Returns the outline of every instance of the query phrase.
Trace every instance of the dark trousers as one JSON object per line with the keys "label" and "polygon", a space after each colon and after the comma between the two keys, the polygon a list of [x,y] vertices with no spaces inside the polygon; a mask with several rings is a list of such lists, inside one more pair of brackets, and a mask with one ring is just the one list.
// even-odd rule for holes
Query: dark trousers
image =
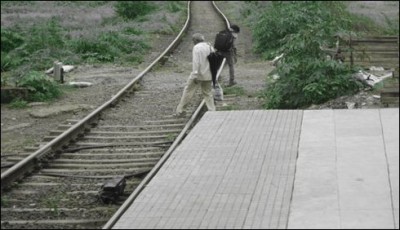
{"label": "dark trousers", "polygon": [[229,83],[233,83],[235,79],[234,66],[234,55],[233,49],[232,51],[222,52],[221,51],[222,55],[226,58],[227,65],[229,66]]}

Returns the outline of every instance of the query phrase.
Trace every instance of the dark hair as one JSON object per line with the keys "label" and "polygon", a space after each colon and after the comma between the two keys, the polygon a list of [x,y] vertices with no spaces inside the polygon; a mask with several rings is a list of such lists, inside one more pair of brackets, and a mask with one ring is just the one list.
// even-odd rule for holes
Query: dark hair
{"label": "dark hair", "polygon": [[234,24],[229,27],[235,32],[238,33],[240,32],[240,28],[236,25]]}

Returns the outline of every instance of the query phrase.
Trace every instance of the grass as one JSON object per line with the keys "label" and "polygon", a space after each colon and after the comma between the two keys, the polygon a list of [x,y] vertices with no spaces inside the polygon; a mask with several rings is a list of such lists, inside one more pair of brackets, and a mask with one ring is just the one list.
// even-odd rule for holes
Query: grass
{"label": "grass", "polygon": [[1,207],[9,207],[10,204],[8,196],[1,196]]}
{"label": "grass", "polygon": [[28,107],[28,102],[22,99],[18,98],[14,99],[10,104],[9,107],[15,109],[23,109]]}
{"label": "grass", "polygon": [[239,86],[230,86],[232,87],[228,87],[224,88],[224,94],[227,95],[234,95],[241,96],[245,95],[245,89],[244,91],[243,87]]}
{"label": "grass", "polygon": [[[20,77],[19,72],[43,71],[51,67],[54,61],[58,60],[68,65],[112,63],[122,65],[137,66],[144,61],[144,57],[151,49],[156,38],[155,34],[170,34],[175,32],[180,23],[184,24],[185,2],[174,1],[166,2],[160,2],[156,5],[152,2],[129,2],[101,1],[97,2],[85,1],[74,2],[70,1],[27,2],[19,1],[1,1],[2,22],[1,51],[2,85],[11,85],[20,79],[10,79]],[[133,5],[149,6],[146,16],[142,10],[128,16],[134,18],[127,18],[125,14],[129,14],[133,11],[126,11],[126,6]],[[3,78],[3,73],[10,71],[12,77]],[[159,23],[152,23],[154,18],[165,18]]]}
{"label": "grass", "polygon": [[378,83],[373,86],[372,91],[372,92],[376,93],[380,93],[384,88],[389,88],[398,87],[399,81],[397,78],[395,78],[389,77],[391,78],[387,78]]}
{"label": "grass", "polygon": [[224,111],[229,111],[236,110],[239,108],[237,106],[233,105],[229,105],[221,107],[221,110]]}
{"label": "grass", "polygon": [[[88,1],[49,1],[45,2],[1,1],[2,22],[1,35],[1,86],[23,86],[33,89],[33,94],[29,101],[47,101],[56,99],[64,92],[71,92],[71,89],[64,88],[59,90],[56,84],[51,85],[43,78],[38,81],[20,84],[25,81],[26,75],[37,75],[52,67],[55,60],[60,61],[66,65],[105,64],[111,63],[115,65],[137,67],[145,60],[145,56],[151,51],[153,45],[162,34],[174,34],[185,21],[186,3],[178,1],[160,2],[156,5],[154,2],[138,1],[111,2],[103,1],[94,2]],[[17,98],[10,106],[19,109],[27,107],[27,102]]]}
{"label": "grass", "polygon": [[171,141],[171,142],[175,140],[177,136],[176,134],[168,134],[166,138],[168,140],[166,141]]}

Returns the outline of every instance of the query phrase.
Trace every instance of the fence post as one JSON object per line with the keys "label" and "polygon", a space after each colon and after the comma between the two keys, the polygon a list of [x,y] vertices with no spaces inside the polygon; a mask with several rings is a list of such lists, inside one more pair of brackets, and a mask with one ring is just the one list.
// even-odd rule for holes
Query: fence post
{"label": "fence post", "polygon": [[62,64],[63,66],[62,62],[56,61],[54,63],[54,80],[61,82],[59,83],[64,83],[63,74],[64,70],[63,72]]}

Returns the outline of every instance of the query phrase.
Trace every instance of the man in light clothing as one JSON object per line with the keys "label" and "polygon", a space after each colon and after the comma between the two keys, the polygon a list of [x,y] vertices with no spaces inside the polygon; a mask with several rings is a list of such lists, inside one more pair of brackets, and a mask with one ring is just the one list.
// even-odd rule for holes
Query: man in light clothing
{"label": "man in light clothing", "polygon": [[189,102],[193,96],[197,88],[200,87],[207,107],[209,111],[215,111],[215,107],[212,90],[210,66],[207,56],[214,50],[212,46],[204,41],[205,40],[203,35],[199,33],[195,33],[192,37],[192,39],[195,45],[194,45],[192,53],[192,71],[188,79],[185,87],[179,104],[176,109],[176,116],[183,116],[185,113],[184,109]]}

